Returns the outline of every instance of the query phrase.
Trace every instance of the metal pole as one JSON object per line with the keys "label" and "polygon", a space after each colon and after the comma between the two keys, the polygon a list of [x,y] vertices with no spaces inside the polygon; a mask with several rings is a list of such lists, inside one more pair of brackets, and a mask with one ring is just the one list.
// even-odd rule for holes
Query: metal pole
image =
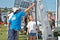
{"label": "metal pole", "polygon": [[35,15],[36,27],[37,25],[37,1],[35,0],[35,5],[36,3],[35,8]]}
{"label": "metal pole", "polygon": [[57,28],[58,26],[58,14],[59,10],[58,12],[59,4],[59,0],[57,0]]}
{"label": "metal pole", "polygon": [[[35,0],[35,5],[36,3],[35,8],[35,17],[36,27],[37,25],[37,0]],[[37,33],[37,40],[38,40],[38,31]]]}

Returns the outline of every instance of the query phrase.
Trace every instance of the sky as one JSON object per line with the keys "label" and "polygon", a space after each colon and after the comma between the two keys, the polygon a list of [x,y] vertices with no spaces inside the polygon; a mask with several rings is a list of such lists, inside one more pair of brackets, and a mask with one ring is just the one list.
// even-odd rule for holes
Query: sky
{"label": "sky", "polygon": [[55,11],[56,9],[56,0],[43,0],[45,8],[47,9],[45,10],[51,11]]}
{"label": "sky", "polygon": [[14,0],[0,0],[0,8],[3,7],[1,8],[9,7],[7,8],[12,8],[14,5]]}
{"label": "sky", "polygon": [[[44,5],[47,11],[55,11],[56,9],[56,0],[43,0]],[[0,0],[0,8],[5,8],[6,7],[10,8],[14,7],[14,0]]]}

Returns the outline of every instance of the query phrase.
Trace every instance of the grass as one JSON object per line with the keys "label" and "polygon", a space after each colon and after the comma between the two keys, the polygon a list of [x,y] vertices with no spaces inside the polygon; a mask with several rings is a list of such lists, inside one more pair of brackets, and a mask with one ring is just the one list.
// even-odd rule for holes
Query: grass
{"label": "grass", "polygon": [[0,40],[7,40],[7,32],[6,27],[2,26],[4,27],[0,28]]}
{"label": "grass", "polygon": [[[0,27],[0,40],[7,40],[7,39],[8,34],[7,36],[7,30],[5,26],[4,25],[1,29]],[[19,40],[26,40],[26,35],[22,35],[25,33],[20,33],[19,31]],[[0,24],[0,26],[1,26],[1,25]]]}
{"label": "grass", "polygon": [[[7,40],[7,37],[8,35],[7,35],[7,30],[5,26],[2,26],[2,28],[0,27],[0,40]],[[21,33],[21,32],[19,32],[19,40],[26,40],[26,32],[23,32]],[[1,26],[1,25],[0,25]]]}

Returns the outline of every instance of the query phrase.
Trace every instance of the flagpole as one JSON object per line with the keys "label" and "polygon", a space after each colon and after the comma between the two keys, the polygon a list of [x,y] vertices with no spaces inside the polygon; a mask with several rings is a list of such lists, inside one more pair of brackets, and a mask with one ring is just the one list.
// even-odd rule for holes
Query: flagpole
{"label": "flagpole", "polygon": [[37,1],[35,0],[35,5],[36,3],[35,8],[35,15],[36,27],[37,25]]}
{"label": "flagpole", "polygon": [[[35,5],[36,3],[35,8],[35,17],[36,27],[37,25],[37,0],[35,0]],[[38,30],[37,32],[37,40],[38,40]]]}

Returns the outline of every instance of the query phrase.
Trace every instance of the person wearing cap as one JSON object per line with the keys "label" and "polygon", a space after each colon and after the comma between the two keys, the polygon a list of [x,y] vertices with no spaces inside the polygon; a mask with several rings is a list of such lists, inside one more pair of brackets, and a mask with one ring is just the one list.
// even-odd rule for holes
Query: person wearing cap
{"label": "person wearing cap", "polygon": [[31,8],[32,9],[35,5],[35,3],[32,3],[32,5],[23,11],[22,11],[18,8],[14,7],[13,10],[14,12],[12,16],[9,20],[9,23],[10,31],[8,31],[8,40],[18,40],[17,38],[18,34],[17,36],[18,32],[19,30],[20,32],[21,27],[21,23],[22,19],[21,21],[23,15],[24,17],[25,15],[25,13],[29,12]]}

